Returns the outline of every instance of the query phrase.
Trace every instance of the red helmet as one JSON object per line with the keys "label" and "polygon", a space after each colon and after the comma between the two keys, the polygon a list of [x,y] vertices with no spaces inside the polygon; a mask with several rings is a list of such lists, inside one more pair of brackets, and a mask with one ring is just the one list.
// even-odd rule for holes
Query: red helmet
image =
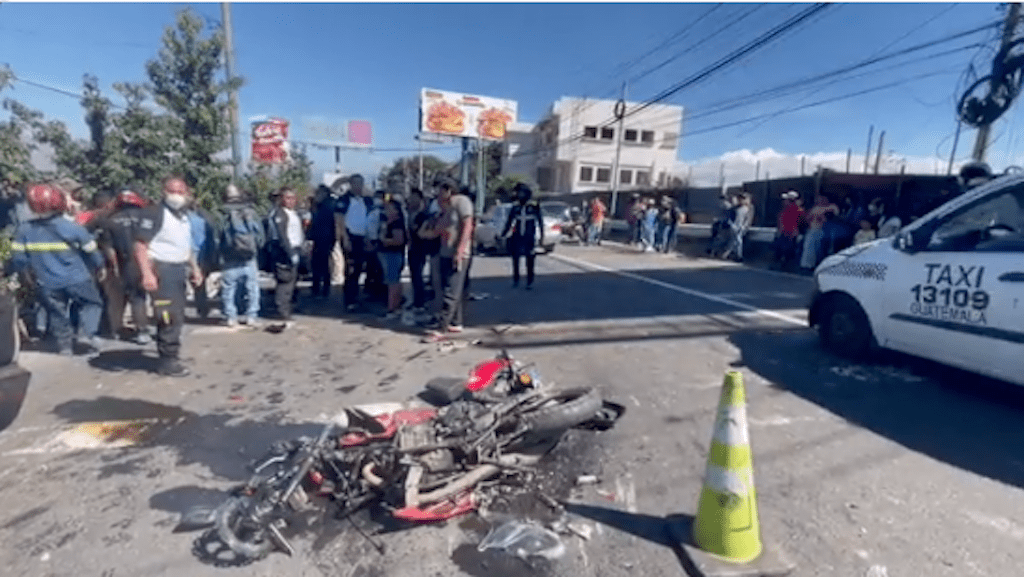
{"label": "red helmet", "polygon": [[29,187],[26,196],[28,204],[31,210],[38,214],[60,213],[67,210],[67,200],[66,196],[57,190],[50,186],[45,184],[34,184]]}
{"label": "red helmet", "polygon": [[144,207],[147,205],[146,200],[133,191],[129,190],[124,190],[117,196],[117,203],[119,207],[129,206]]}

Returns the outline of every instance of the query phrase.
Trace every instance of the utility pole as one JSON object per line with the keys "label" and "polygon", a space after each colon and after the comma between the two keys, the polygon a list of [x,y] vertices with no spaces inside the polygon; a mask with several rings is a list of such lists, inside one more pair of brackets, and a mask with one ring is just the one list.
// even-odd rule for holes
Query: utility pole
{"label": "utility pole", "polygon": [[801,154],[800,174],[802,178],[805,174],[805,156]]}
{"label": "utility pole", "polygon": [[[239,133],[238,112],[237,89],[231,88],[229,95],[229,116],[231,127],[231,138],[233,177],[236,182],[240,180],[241,160],[239,146]],[[222,20],[225,36],[225,56],[227,77],[230,83],[235,77],[234,68],[234,60],[233,37],[229,2],[222,2]]]}
{"label": "utility pole", "polygon": [[626,96],[627,84],[623,81],[620,100],[616,103],[614,113],[618,120],[618,125],[616,131],[616,151],[611,176],[612,186],[611,205],[609,208],[609,218],[615,218],[616,215],[617,199],[620,177],[619,172],[620,159],[623,136],[623,125],[626,108]]}
{"label": "utility pole", "polygon": [[460,184],[469,186],[469,174],[470,170],[469,161],[469,137],[461,137],[462,147],[462,152],[460,170]]}
{"label": "utility pole", "polygon": [[864,165],[864,173],[867,174],[868,173],[869,161],[871,153],[871,146],[873,135],[873,125],[871,125],[869,129],[868,137],[867,142],[867,148],[865,156]]}
{"label": "utility pole", "polygon": [[846,161],[846,173],[850,173],[850,168],[852,153],[852,148],[848,148],[848,151]]}
{"label": "utility pole", "polygon": [[486,178],[484,172],[485,163],[484,158],[485,147],[483,138],[477,138],[477,185],[476,210],[478,215],[482,215],[484,211]]}
{"label": "utility pole", "polygon": [[424,186],[423,163],[423,144],[422,140],[421,135],[417,135],[419,162],[419,175],[418,182],[420,191],[423,191]]}
{"label": "utility pole", "polygon": [[880,161],[883,148],[885,132],[883,129],[880,133],[878,148],[876,154],[876,158],[874,168],[874,174],[878,174],[879,172]]}
{"label": "utility pole", "polygon": [[756,163],[755,168],[755,181],[758,181],[759,179],[760,160],[759,159]]}
{"label": "utility pole", "polygon": [[[1005,48],[1012,40],[1015,33],[1016,25],[1020,15],[1021,3],[1010,3],[1007,12],[1001,40],[1000,51]],[[973,159],[980,162],[984,162],[989,136],[991,124],[984,124],[978,128],[974,149],[972,155]],[[1002,63],[997,62],[993,62],[993,72],[990,85],[990,93],[995,93],[1002,79],[996,77],[996,72]]]}

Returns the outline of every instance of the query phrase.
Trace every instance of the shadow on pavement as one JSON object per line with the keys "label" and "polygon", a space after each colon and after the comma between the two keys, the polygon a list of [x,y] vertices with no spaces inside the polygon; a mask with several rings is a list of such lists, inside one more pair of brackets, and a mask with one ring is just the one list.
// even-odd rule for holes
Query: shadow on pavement
{"label": "shadow on pavement", "polygon": [[132,370],[138,370],[156,373],[160,365],[160,361],[158,357],[146,354],[144,350],[138,349],[134,350],[128,349],[114,350],[104,351],[87,361],[92,368],[113,372],[122,372]]}
{"label": "shadow on pavement", "polygon": [[812,334],[737,333],[729,339],[742,353],[742,364],[780,388],[812,402],[855,425],[883,436],[911,450],[968,471],[1018,487],[1024,487],[1024,456],[1020,453],[1024,442],[1024,389],[928,362],[888,353],[870,364],[852,364],[826,354],[808,354],[808,348],[817,346]]}

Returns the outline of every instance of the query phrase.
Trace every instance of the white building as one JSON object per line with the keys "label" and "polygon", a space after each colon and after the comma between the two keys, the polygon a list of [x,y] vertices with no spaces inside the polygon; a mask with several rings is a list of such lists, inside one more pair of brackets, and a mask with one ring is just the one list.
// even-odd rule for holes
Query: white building
{"label": "white building", "polygon": [[[615,101],[564,97],[553,104],[548,115],[536,124],[517,123],[509,127],[502,173],[526,175],[536,181],[541,190],[559,192],[583,192],[597,190],[611,190],[613,165],[615,161],[618,125],[615,119]],[[618,181],[620,190],[664,185],[668,182],[676,164],[679,139],[682,127],[683,110],[681,106],[655,104],[633,113],[642,103],[629,102],[624,119]]]}

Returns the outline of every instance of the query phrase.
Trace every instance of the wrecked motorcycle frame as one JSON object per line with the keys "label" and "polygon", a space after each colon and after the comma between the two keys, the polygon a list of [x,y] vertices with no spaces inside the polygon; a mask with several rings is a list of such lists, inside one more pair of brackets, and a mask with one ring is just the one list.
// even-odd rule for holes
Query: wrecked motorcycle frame
{"label": "wrecked motorcycle frame", "polygon": [[268,454],[254,463],[252,477],[216,509],[199,509],[187,513],[176,530],[210,529],[196,541],[196,555],[217,565],[242,565],[261,559],[275,549],[291,555],[295,552],[281,531],[302,514],[322,511],[315,497],[327,497],[340,519],[377,502],[397,519],[418,522],[437,521],[473,511],[478,505],[478,485],[501,474],[525,470],[554,446],[567,429],[589,422],[613,421],[618,415],[607,407],[595,390],[585,388],[546,392],[536,375],[503,352],[495,359],[476,365],[467,381],[433,381],[426,388],[443,408],[413,408],[375,416],[356,409],[345,409],[345,424],[328,423],[316,438],[305,437],[273,445]]}

